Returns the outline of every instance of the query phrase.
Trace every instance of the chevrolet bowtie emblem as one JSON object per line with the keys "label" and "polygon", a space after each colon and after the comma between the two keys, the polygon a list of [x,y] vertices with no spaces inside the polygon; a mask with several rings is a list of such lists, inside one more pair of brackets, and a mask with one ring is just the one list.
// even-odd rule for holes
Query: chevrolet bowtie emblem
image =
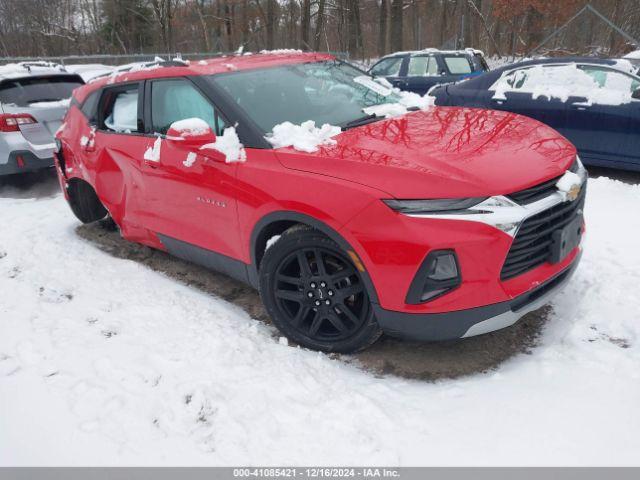
{"label": "chevrolet bowtie emblem", "polygon": [[566,196],[569,201],[573,201],[577,199],[579,195],[581,190],[581,186],[576,184],[569,189],[569,190],[566,194]]}

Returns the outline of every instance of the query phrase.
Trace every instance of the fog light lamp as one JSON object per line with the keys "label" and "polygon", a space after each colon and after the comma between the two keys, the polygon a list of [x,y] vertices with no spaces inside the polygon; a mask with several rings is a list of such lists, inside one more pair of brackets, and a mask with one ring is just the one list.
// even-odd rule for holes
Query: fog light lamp
{"label": "fog light lamp", "polygon": [[432,300],[445,294],[458,287],[461,282],[461,277],[456,255],[453,250],[436,250],[429,253],[423,262],[410,286],[406,299],[406,304],[418,304]]}

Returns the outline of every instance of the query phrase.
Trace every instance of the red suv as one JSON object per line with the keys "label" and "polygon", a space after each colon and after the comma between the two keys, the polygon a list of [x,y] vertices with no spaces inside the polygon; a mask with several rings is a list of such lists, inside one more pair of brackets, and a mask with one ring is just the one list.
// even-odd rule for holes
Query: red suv
{"label": "red suv", "polygon": [[[433,107],[384,117],[385,105],[399,102],[401,94],[366,76],[359,70],[326,54],[275,53],[214,59],[190,64],[167,62],[100,79],[77,89],[63,127],[58,135],[57,168],[64,194],[77,218],[87,223],[111,216],[123,237],[225,273],[258,288],[273,322],[286,336],[301,345],[325,351],[353,352],[371,345],[382,333],[423,340],[458,339],[510,326],[528,312],[546,303],[567,281],[580,260],[586,175],[573,146],[562,136],[542,123],[508,112],[461,108]],[[310,120],[334,133],[310,146],[294,127]]]}

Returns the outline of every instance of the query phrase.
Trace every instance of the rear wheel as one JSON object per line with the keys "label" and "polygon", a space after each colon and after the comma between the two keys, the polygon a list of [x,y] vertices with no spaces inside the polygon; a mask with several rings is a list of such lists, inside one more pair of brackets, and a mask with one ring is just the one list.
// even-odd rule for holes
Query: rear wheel
{"label": "rear wheel", "polygon": [[348,353],[364,349],[374,343],[379,337],[381,332],[374,318],[368,294],[360,274],[348,257],[336,243],[316,230],[301,225],[288,230],[265,252],[260,268],[260,290],[263,301],[275,325],[290,339],[304,346],[318,350]]}
{"label": "rear wheel", "polygon": [[68,191],[70,207],[77,218],[84,223],[89,223],[104,219],[108,213],[106,209],[100,201],[92,186],[86,182],[81,180],[74,180],[69,183]]}

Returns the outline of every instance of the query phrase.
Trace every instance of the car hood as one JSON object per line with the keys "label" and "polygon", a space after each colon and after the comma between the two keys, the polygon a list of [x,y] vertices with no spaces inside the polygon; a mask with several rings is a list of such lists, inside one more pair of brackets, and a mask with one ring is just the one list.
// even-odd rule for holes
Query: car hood
{"label": "car hood", "polygon": [[561,175],[574,161],[576,151],[572,144],[556,131],[537,121],[513,113],[489,110],[452,107],[433,107],[425,111],[412,112],[403,116],[380,121],[346,131],[334,137],[335,144],[322,146],[314,153],[302,153],[289,147],[276,150],[284,167],[330,176],[373,187],[394,197],[403,199],[477,197],[512,193]]}

